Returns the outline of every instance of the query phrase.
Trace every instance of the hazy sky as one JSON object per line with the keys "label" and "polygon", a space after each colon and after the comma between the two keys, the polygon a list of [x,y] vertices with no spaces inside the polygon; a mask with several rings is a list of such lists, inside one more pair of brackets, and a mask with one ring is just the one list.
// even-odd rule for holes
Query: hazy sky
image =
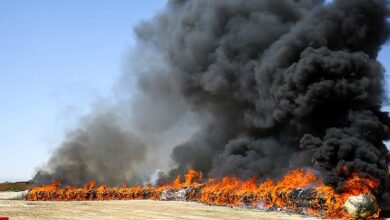
{"label": "hazy sky", "polygon": [[[64,1],[50,0],[0,0],[0,7],[0,112],[0,181],[7,180],[21,180],[31,178],[35,168],[45,163],[49,156],[51,151],[57,147],[61,140],[65,130],[70,128],[76,123],[78,118],[87,113],[92,102],[98,97],[110,96],[112,85],[124,68],[126,56],[134,42],[132,29],[140,20],[149,18],[164,7],[166,0],[139,1],[119,0],[68,0]],[[380,58],[386,68],[390,70],[390,46],[385,46],[382,51]]]}

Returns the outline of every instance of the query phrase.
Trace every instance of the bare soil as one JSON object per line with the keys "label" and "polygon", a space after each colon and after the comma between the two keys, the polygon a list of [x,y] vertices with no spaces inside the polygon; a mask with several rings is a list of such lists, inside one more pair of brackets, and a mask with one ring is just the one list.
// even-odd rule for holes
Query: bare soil
{"label": "bare soil", "polygon": [[250,209],[222,207],[204,205],[190,202],[169,202],[146,200],[118,201],[58,202],[34,202],[18,200],[0,200],[0,216],[10,217],[11,220],[24,219],[108,219],[138,219],[165,220],[192,219],[196,220],[207,219],[219,220],[230,219],[234,220],[249,219],[275,220],[278,219],[284,220],[295,219],[317,219],[304,216],[296,215],[280,212],[273,212]]}

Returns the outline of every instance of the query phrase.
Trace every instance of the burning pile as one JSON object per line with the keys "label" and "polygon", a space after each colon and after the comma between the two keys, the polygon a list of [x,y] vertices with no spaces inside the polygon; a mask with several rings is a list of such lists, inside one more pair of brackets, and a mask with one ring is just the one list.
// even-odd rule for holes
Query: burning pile
{"label": "burning pile", "polygon": [[321,180],[312,172],[307,170],[299,169],[291,171],[279,181],[276,182],[269,180],[259,184],[255,178],[243,181],[235,177],[224,177],[221,179],[210,179],[203,182],[201,173],[189,169],[183,182],[179,175],[175,181],[169,184],[154,187],[150,185],[145,186],[121,187],[108,187],[104,185],[96,187],[92,181],[83,187],[69,187],[61,188],[59,183],[32,188],[27,195],[27,200],[40,201],[106,200],[130,200],[141,199],[164,200],[191,201],[214,205],[231,206],[248,206],[263,209],[278,209],[328,218],[351,217],[358,217],[360,211],[347,212],[344,206],[350,197],[357,196],[364,194],[371,198],[371,204],[372,208],[365,212],[366,217],[375,218],[379,216],[380,209],[377,206],[373,194],[379,185],[378,180],[371,179],[364,175],[354,174],[342,187],[342,192],[338,193],[331,187],[323,184]]}

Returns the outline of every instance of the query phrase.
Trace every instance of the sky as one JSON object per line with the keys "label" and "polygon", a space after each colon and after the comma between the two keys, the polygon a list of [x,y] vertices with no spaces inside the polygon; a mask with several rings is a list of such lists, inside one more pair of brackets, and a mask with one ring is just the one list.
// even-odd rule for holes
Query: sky
{"label": "sky", "polygon": [[[44,165],[53,150],[60,144],[65,131],[71,129],[77,122],[80,117],[88,113],[92,103],[99,97],[108,97],[112,92],[112,86],[124,70],[127,56],[135,43],[132,28],[141,21],[149,19],[165,6],[166,0],[140,1],[118,0],[69,0],[65,1],[49,0],[0,0],[0,132],[0,181],[13,181],[30,179],[38,167]],[[390,70],[390,46],[386,45],[381,52],[379,58],[386,69]]]}
{"label": "sky", "polygon": [[124,68],[126,56],[134,43],[132,28],[142,20],[149,19],[165,6],[166,0],[140,1],[116,0],[69,0],[65,1],[49,0],[0,0],[0,138],[0,180],[19,180],[31,178],[35,169],[46,161],[52,152],[61,141],[64,131],[71,127],[80,117],[88,112],[92,102],[98,97],[110,96],[112,85]]}

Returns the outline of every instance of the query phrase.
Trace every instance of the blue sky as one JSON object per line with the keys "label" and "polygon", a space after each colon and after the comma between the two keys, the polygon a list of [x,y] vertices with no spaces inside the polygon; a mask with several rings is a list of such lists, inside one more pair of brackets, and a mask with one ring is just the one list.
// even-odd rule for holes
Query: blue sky
{"label": "blue sky", "polygon": [[[126,56],[134,43],[132,29],[140,20],[152,17],[155,13],[163,8],[166,0],[141,1],[111,0],[69,0],[65,1],[49,0],[0,0],[0,85],[0,180],[21,180],[31,178],[35,168],[44,164],[53,149],[58,146],[65,131],[77,122],[78,118],[87,113],[92,102],[98,97],[110,96],[112,85],[123,70]],[[385,46],[380,55],[380,59],[386,68],[390,70],[390,46]]]}
{"label": "blue sky", "polygon": [[89,107],[96,97],[109,95],[112,84],[124,69],[124,60],[134,41],[132,29],[140,20],[149,18],[164,7],[166,0],[141,1],[111,0],[69,0],[65,1],[47,0],[34,1],[30,0],[0,0],[0,85],[0,179],[23,179],[30,178],[34,168],[45,163],[51,152],[60,142],[64,131],[77,121],[78,117],[88,112]]}

